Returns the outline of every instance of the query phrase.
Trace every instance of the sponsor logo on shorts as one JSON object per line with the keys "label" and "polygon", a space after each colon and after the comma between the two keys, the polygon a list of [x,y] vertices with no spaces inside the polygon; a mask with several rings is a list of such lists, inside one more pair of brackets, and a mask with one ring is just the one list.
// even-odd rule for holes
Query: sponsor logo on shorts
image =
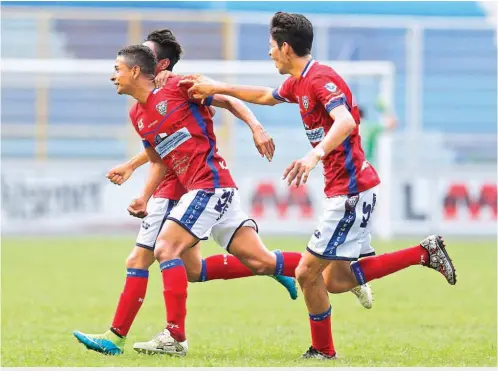
{"label": "sponsor logo on shorts", "polygon": [[216,220],[218,220],[217,221],[221,219],[228,209],[232,201],[234,194],[234,190],[232,189],[230,190],[224,190],[223,194],[221,196],[218,200],[216,205],[214,207],[215,210],[220,213],[220,214]]}
{"label": "sponsor logo on shorts", "polygon": [[321,232],[319,230],[315,230],[314,235],[317,239],[320,239],[321,237]]}
{"label": "sponsor logo on shorts", "polygon": [[143,229],[148,230],[150,226],[150,224],[144,220],[142,221],[142,225],[141,225]]}

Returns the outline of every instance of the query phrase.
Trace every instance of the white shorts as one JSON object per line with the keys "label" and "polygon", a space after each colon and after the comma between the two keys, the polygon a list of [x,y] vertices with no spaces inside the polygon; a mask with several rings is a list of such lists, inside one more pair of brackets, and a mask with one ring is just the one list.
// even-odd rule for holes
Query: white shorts
{"label": "white shorts", "polygon": [[257,223],[241,210],[240,203],[240,197],[237,189],[233,188],[218,188],[213,191],[201,190],[196,190],[190,191],[184,195],[173,209],[167,218],[176,222],[184,228],[195,237],[201,240],[207,239],[210,234],[213,238],[220,246],[228,251],[231,242],[234,235],[238,229],[244,226],[249,226],[258,231]]}
{"label": "white shorts", "polygon": [[147,205],[147,209],[148,215],[142,219],[142,223],[136,241],[136,246],[142,247],[150,250],[154,250],[157,238],[166,220],[166,218],[177,203],[177,201],[175,201],[163,198],[152,198]]}
{"label": "white shorts", "polygon": [[307,250],[314,255],[323,259],[334,260],[342,260],[353,261],[366,256],[375,255],[375,251],[371,244],[371,232],[373,216],[377,200],[378,186],[377,186],[353,196],[338,196],[325,199],[324,213],[322,219],[308,244]]}

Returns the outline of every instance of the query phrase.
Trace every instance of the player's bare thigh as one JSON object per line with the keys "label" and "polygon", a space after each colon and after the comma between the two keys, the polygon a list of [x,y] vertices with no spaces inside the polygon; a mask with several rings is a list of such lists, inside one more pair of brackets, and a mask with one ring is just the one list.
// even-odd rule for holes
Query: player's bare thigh
{"label": "player's bare thigh", "polygon": [[154,253],[153,251],[136,245],[128,257],[126,261],[126,268],[147,270],[155,261]]}
{"label": "player's bare thigh", "polygon": [[185,266],[187,272],[188,282],[198,282],[199,278],[201,274],[202,266],[202,257],[200,247],[201,243],[199,241],[196,245],[188,249],[182,254],[181,258]]}
{"label": "player's bare thigh", "polygon": [[181,258],[182,254],[197,243],[200,240],[194,236],[183,227],[174,221],[167,219],[157,238],[154,253],[155,258],[160,262],[162,262],[178,258]]}
{"label": "player's bare thigh", "polygon": [[350,267],[350,261],[342,260],[332,260],[327,266],[322,273],[327,289],[328,293],[341,293],[349,291],[353,287],[357,286],[357,284],[353,274],[352,273]]}
{"label": "player's bare thigh", "polygon": [[249,226],[245,226],[240,228],[236,231],[228,248],[231,254],[235,256],[245,265],[250,268],[253,273],[259,275],[270,275],[274,273],[275,261],[275,255],[266,248],[255,229]]}

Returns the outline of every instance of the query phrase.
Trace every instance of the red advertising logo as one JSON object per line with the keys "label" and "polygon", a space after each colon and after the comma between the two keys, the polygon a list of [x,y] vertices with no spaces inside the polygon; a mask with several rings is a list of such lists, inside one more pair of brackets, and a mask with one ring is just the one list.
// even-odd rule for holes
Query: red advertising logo
{"label": "red advertising logo", "polygon": [[256,218],[264,216],[266,210],[273,208],[277,210],[278,216],[281,218],[286,218],[291,207],[298,207],[302,218],[310,219],[313,215],[313,207],[312,202],[308,194],[308,190],[306,186],[301,186],[297,188],[293,186],[286,188],[286,191],[278,192],[272,182],[262,182],[257,185],[251,200],[251,214]]}
{"label": "red advertising logo", "polygon": [[453,220],[457,218],[462,209],[468,210],[468,214],[472,220],[479,220],[483,209],[487,209],[491,210],[493,219],[497,220],[497,185],[495,184],[483,183],[477,193],[469,185],[461,183],[457,183],[449,186],[448,190],[444,199],[444,218],[447,220]]}

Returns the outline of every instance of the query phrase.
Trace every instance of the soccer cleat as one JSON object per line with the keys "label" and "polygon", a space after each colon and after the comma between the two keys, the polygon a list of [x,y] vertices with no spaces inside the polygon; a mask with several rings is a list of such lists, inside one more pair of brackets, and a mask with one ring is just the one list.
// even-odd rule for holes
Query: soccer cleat
{"label": "soccer cleat", "polygon": [[428,251],[429,255],[429,261],[427,262],[421,260],[421,264],[428,267],[433,269],[441,273],[447,280],[450,285],[456,285],[456,271],[448,254],[445,247],[444,241],[442,237],[437,235],[432,235],[420,242],[421,246]]}
{"label": "soccer cleat", "polygon": [[93,350],[100,353],[108,355],[119,355],[124,353],[125,337],[121,338],[109,330],[102,334],[85,334],[79,331],[73,331],[73,335],[76,337],[79,342],[86,346],[87,349]]}
{"label": "soccer cleat", "polygon": [[140,342],[133,345],[134,350],[140,353],[149,354],[164,354],[180,356],[184,357],[187,353],[188,349],[187,341],[179,342],[173,338],[168,330],[164,329],[163,331],[158,334],[151,340],[147,342]]}
{"label": "soccer cleat", "polygon": [[338,358],[336,354],[332,355],[328,355],[321,352],[317,350],[311,346],[307,351],[306,353],[302,355],[302,358],[307,359],[329,360],[333,360]]}
{"label": "soccer cleat", "polygon": [[373,298],[372,291],[370,286],[367,282],[367,284],[361,285],[356,287],[351,290],[350,291],[357,297],[358,301],[363,307],[367,309],[371,309],[372,308]]}
{"label": "soccer cleat", "polygon": [[276,276],[270,276],[273,278],[282,285],[286,288],[292,300],[296,300],[298,293],[297,288],[296,281],[294,278],[285,276],[278,275]]}

